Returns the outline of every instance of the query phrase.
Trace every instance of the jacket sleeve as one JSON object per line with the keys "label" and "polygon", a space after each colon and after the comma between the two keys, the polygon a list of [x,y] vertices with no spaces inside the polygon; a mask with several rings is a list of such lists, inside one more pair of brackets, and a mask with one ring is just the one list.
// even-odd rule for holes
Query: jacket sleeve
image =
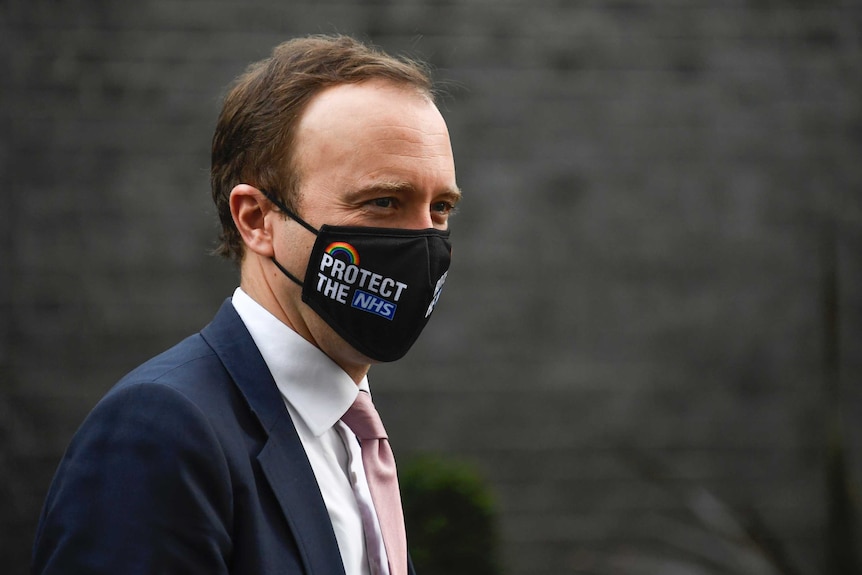
{"label": "jacket sleeve", "polygon": [[48,495],[37,531],[33,555],[33,573],[46,575],[58,573],[122,574],[227,573],[231,550],[232,495],[229,468],[217,436],[205,414],[176,389],[155,383],[123,385],[109,393],[95,408],[75,436],[60,465]]}

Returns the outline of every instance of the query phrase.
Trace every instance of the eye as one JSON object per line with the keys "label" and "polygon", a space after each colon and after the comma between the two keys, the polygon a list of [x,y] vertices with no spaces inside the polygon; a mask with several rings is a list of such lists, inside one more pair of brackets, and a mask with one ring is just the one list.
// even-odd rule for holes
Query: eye
{"label": "eye", "polygon": [[379,198],[376,198],[370,201],[369,204],[375,207],[384,208],[390,208],[394,206],[394,198],[388,197],[383,197]]}
{"label": "eye", "polygon": [[451,203],[447,201],[434,202],[436,203],[431,204],[431,211],[442,214],[450,214],[455,211],[455,206]]}

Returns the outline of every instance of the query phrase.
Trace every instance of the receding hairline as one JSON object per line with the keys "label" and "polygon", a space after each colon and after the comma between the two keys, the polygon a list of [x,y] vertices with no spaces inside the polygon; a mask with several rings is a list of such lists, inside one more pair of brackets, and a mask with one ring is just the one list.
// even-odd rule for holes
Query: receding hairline
{"label": "receding hairline", "polygon": [[[313,115],[322,111],[324,115],[324,122],[332,119],[332,114],[339,114],[330,110],[333,102],[325,99],[330,95],[344,89],[369,87],[380,89],[382,95],[387,89],[426,105],[436,113],[446,133],[445,138],[449,138],[448,127],[443,116],[432,95],[429,91],[410,83],[386,78],[375,77],[358,81],[337,83],[322,88],[313,94],[298,112],[292,137],[290,143],[290,151],[288,155],[291,171],[294,175],[294,192],[298,192],[304,175],[302,162],[304,138],[304,130],[308,128],[307,120]],[[460,196],[460,192],[457,188],[449,190],[452,196]],[[349,104],[338,103],[349,111]],[[400,187],[401,183],[394,183],[394,187]],[[390,95],[383,95],[383,99],[388,99]]]}

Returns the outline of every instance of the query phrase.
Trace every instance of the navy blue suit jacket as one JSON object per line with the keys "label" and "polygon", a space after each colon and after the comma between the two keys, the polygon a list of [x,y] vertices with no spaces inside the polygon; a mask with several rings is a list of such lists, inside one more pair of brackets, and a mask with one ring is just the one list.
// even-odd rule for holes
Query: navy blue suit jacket
{"label": "navy blue suit jacket", "polygon": [[312,470],[291,419],[271,375],[246,328],[228,300],[209,326],[131,372],[106,394],[82,424],[62,460],[48,494],[36,534],[33,557],[33,573],[154,574],[271,574],[345,575],[332,525]]}

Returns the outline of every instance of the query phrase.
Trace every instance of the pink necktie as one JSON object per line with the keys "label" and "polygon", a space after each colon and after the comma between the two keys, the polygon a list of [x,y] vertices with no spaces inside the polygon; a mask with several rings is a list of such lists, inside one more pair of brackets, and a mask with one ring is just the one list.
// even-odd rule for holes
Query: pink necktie
{"label": "pink necktie", "polygon": [[[390,575],[407,575],[407,557],[406,534],[394,458],[384,427],[368,393],[360,391],[354,403],[341,419],[360,439],[363,464],[381,531],[384,545],[388,558]],[[365,524],[366,533],[374,532],[372,526]],[[369,554],[375,551],[369,548]]]}

